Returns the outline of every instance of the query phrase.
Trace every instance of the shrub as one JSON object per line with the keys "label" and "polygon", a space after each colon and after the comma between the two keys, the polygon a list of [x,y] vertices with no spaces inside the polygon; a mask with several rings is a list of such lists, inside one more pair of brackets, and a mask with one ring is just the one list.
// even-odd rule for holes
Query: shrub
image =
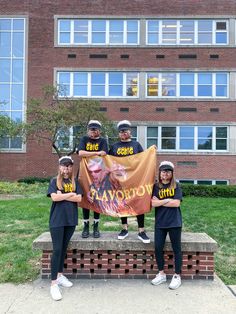
{"label": "shrub", "polygon": [[25,177],[20,179],[16,182],[30,184],[35,184],[36,182],[41,183],[49,182],[51,178],[49,177],[45,178],[33,177]]}
{"label": "shrub", "polygon": [[181,187],[183,191],[183,195],[186,196],[210,197],[223,197],[227,198],[232,197],[236,197],[236,185],[201,185],[185,184],[181,184]]}

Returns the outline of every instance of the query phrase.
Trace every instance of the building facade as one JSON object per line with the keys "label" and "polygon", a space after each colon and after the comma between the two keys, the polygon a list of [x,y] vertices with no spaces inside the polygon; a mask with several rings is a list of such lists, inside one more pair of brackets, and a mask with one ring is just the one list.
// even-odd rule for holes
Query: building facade
{"label": "building facade", "polygon": [[[101,103],[101,109],[114,123],[127,118],[133,124],[133,136],[146,148],[154,144],[158,147],[158,161],[171,160],[176,166],[176,176],[180,181],[204,184],[236,184],[236,5],[235,0],[218,1],[208,0],[203,1],[139,0],[130,1],[100,0],[14,1],[0,0],[0,113],[8,116],[17,121],[26,121],[27,99],[42,97],[42,87],[53,84],[62,87],[60,97],[99,99]],[[28,176],[46,177],[55,174],[57,157],[48,144],[31,141],[24,143],[20,137],[12,139],[6,137],[1,139],[0,168],[0,178],[12,180]]]}

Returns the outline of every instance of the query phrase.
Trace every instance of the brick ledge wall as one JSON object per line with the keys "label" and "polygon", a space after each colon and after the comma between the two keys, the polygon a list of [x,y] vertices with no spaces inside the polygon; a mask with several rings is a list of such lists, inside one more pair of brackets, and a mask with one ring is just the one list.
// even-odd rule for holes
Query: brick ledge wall
{"label": "brick ledge wall", "polygon": [[[137,233],[133,232],[129,232],[129,237],[124,240],[117,240],[117,233],[111,232],[103,232],[101,238],[95,239],[91,237],[87,239],[82,239],[79,232],[75,232],[70,242],[64,266],[64,273],[70,278],[88,278],[105,279],[112,278],[139,279],[141,278],[150,279],[154,278],[158,271],[155,259],[153,238],[155,234],[148,232],[151,240],[151,244],[143,244],[137,237]],[[183,262],[182,271],[182,279],[214,279],[214,254],[217,250],[217,243],[205,233],[188,233],[182,232],[182,239]],[[42,249],[42,261],[41,274],[42,278],[50,278],[50,262],[52,251],[51,237],[49,232],[45,232],[33,241],[33,249]],[[174,257],[169,239],[167,238],[166,244],[164,249],[165,253],[165,271],[168,277],[172,277],[174,270]]]}

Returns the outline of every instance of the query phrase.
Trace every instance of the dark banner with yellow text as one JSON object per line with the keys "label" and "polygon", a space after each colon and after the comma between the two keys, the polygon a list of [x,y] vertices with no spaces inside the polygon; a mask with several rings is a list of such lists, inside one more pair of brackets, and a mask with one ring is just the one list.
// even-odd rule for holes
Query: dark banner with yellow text
{"label": "dark banner with yellow text", "polygon": [[156,147],[152,146],[143,152],[134,155],[123,157],[116,157],[108,155],[103,157],[99,156],[87,158],[82,158],[80,165],[80,169],[79,180],[84,192],[84,195],[80,204],[81,207],[90,209],[97,212],[116,217],[131,216],[136,216],[150,211],[151,207],[151,203],[152,191],[155,180],[156,168]]}

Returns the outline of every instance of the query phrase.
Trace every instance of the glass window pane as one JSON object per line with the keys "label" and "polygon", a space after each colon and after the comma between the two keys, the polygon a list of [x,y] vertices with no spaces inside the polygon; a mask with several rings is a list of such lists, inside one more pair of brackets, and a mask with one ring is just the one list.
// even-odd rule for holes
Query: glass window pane
{"label": "glass window pane", "polygon": [[91,96],[105,96],[105,86],[99,85],[100,86],[95,85],[92,85],[91,90]]}
{"label": "glass window pane", "polygon": [[70,32],[71,22],[71,20],[59,20],[59,30],[61,31],[65,31]]}
{"label": "glass window pane", "polygon": [[180,127],[180,137],[194,137],[194,127]]}
{"label": "glass window pane", "polygon": [[24,36],[23,32],[17,32],[13,33],[13,38],[12,49],[12,53],[13,57],[23,57],[24,53]]}
{"label": "glass window pane", "polygon": [[198,179],[197,184],[202,185],[212,185],[212,181],[210,180],[199,180]]}
{"label": "glass window pane", "polygon": [[123,73],[109,73],[109,84],[123,84]]}
{"label": "glass window pane", "polygon": [[226,150],[227,148],[227,140],[225,139],[216,139],[216,150]]}
{"label": "glass window pane", "polygon": [[148,127],[147,130],[147,137],[158,137],[158,127]]}
{"label": "glass window pane", "polygon": [[114,86],[109,86],[109,96],[123,96],[123,86],[116,86],[112,85]]}
{"label": "glass window pane", "polygon": [[24,30],[24,19],[13,19],[13,30]]}
{"label": "glass window pane", "polygon": [[162,137],[176,137],[176,127],[162,127]]}
{"label": "glass window pane", "polygon": [[225,73],[216,73],[216,84],[221,84],[226,85],[227,83],[227,74]]}
{"label": "glass window pane", "polygon": [[75,20],[74,23],[74,29],[75,31],[84,32],[88,32],[88,20]]}
{"label": "glass window pane", "polygon": [[175,149],[175,139],[162,139],[162,149]]}
{"label": "glass window pane", "polygon": [[216,96],[221,97],[227,97],[227,86],[216,86]]}
{"label": "glass window pane", "polygon": [[194,96],[194,86],[180,86],[180,96]]}
{"label": "glass window pane", "polygon": [[12,63],[12,68],[13,66],[12,73],[12,81],[15,82],[19,82],[23,83],[23,60],[13,60]]}
{"label": "glass window pane", "polygon": [[14,110],[11,115],[12,120],[16,122],[22,122],[22,111],[18,111],[14,112]]}
{"label": "glass window pane", "polygon": [[0,31],[3,30],[11,30],[11,19],[0,19]]}
{"label": "glass window pane", "polygon": [[10,148],[13,149],[22,149],[22,138],[20,137],[14,137],[16,138],[11,138],[10,141]]}
{"label": "glass window pane", "polygon": [[218,185],[227,185],[227,181],[223,181],[222,179],[222,181],[216,180],[215,184]]}
{"label": "glass window pane", "polygon": [[88,96],[87,86],[83,86],[79,85],[80,86],[75,85],[73,88],[73,96]]}
{"label": "glass window pane", "polygon": [[1,32],[0,35],[0,57],[10,57],[11,55],[11,33],[9,32]]}
{"label": "glass window pane", "polygon": [[204,34],[199,34],[198,37],[198,43],[201,44],[211,44],[212,42],[212,34],[210,33],[202,33]]}
{"label": "glass window pane", "polygon": [[115,44],[113,43],[122,44],[123,42],[123,33],[110,33],[109,38],[109,42]]}
{"label": "glass window pane", "polygon": [[138,21],[136,20],[128,20],[127,23],[127,28],[128,32],[132,31],[133,32],[137,32],[138,30]]}
{"label": "glass window pane", "polygon": [[105,33],[100,33],[96,32],[98,33],[93,33],[92,36],[92,43],[105,43]]}
{"label": "glass window pane", "polygon": [[198,137],[208,137],[212,138],[212,127],[198,127]]}
{"label": "glass window pane", "polygon": [[207,150],[213,149],[212,148],[212,140],[210,139],[198,139],[198,149]]}
{"label": "glass window pane", "polygon": [[186,73],[181,73],[180,76],[180,83],[183,84],[194,84],[194,74]]}
{"label": "glass window pane", "polygon": [[158,32],[159,30],[159,21],[155,20],[149,20],[148,23],[148,32]]}
{"label": "glass window pane", "polygon": [[198,23],[198,31],[212,31],[212,21],[208,20],[199,20]]}
{"label": "glass window pane", "polygon": [[194,139],[189,139],[183,138],[185,139],[180,139],[180,149],[194,149]]}
{"label": "glass window pane", "polygon": [[219,138],[227,138],[227,127],[216,127],[216,137]]}
{"label": "glass window pane", "polygon": [[137,33],[128,33],[127,36],[127,43],[130,44],[134,44],[138,43],[138,37]]}
{"label": "glass window pane", "polygon": [[12,110],[23,110],[23,85],[21,84],[13,84],[12,87]]}
{"label": "glass window pane", "polygon": [[216,35],[216,43],[219,44],[226,44],[227,42],[227,34],[226,32],[222,32],[221,34],[221,32],[217,32]]}
{"label": "glass window pane", "polygon": [[198,76],[198,84],[212,84],[212,74],[206,73],[199,73]]}
{"label": "glass window pane", "polygon": [[0,109],[3,110],[10,110],[10,85],[6,84],[0,84]]}
{"label": "glass window pane", "polygon": [[153,145],[156,145],[157,147],[157,139],[147,139],[147,148],[148,148]]}
{"label": "glass window pane", "polygon": [[105,31],[106,27],[106,21],[102,20],[93,20],[92,23],[92,29],[93,33],[95,30],[96,32],[101,31]]}
{"label": "glass window pane", "polygon": [[151,44],[158,44],[159,40],[158,39],[158,34],[148,34],[148,43]]}
{"label": "glass window pane", "polygon": [[88,76],[88,74],[87,73],[79,72],[75,72],[74,75],[74,84],[87,84]]}
{"label": "glass window pane", "polygon": [[70,73],[64,72],[60,72],[59,75],[59,84],[70,84]]}
{"label": "glass window pane", "polygon": [[91,83],[94,84],[105,84],[105,73],[104,73],[95,72],[91,73]]}
{"label": "glass window pane", "polygon": [[206,97],[212,96],[212,86],[203,85],[199,85],[201,86],[198,86],[198,96],[208,96]]}
{"label": "glass window pane", "polygon": [[65,32],[61,32],[63,33],[60,33],[59,38],[59,42],[62,43],[69,44],[70,42],[70,33]]}
{"label": "glass window pane", "polygon": [[0,137],[0,148],[5,149],[9,149],[10,145],[10,139],[7,137]]}
{"label": "glass window pane", "polygon": [[180,20],[180,31],[183,32],[194,32],[194,21],[192,20]]}
{"label": "glass window pane", "polygon": [[82,44],[88,43],[88,33],[75,33],[74,36],[74,43],[77,44],[81,43]]}
{"label": "glass window pane", "polygon": [[0,82],[10,82],[11,64],[10,60],[1,60],[0,58]]}
{"label": "glass window pane", "polygon": [[110,23],[110,31],[114,31],[117,32],[115,31],[123,32],[124,28],[124,22],[121,20],[111,20]]}

